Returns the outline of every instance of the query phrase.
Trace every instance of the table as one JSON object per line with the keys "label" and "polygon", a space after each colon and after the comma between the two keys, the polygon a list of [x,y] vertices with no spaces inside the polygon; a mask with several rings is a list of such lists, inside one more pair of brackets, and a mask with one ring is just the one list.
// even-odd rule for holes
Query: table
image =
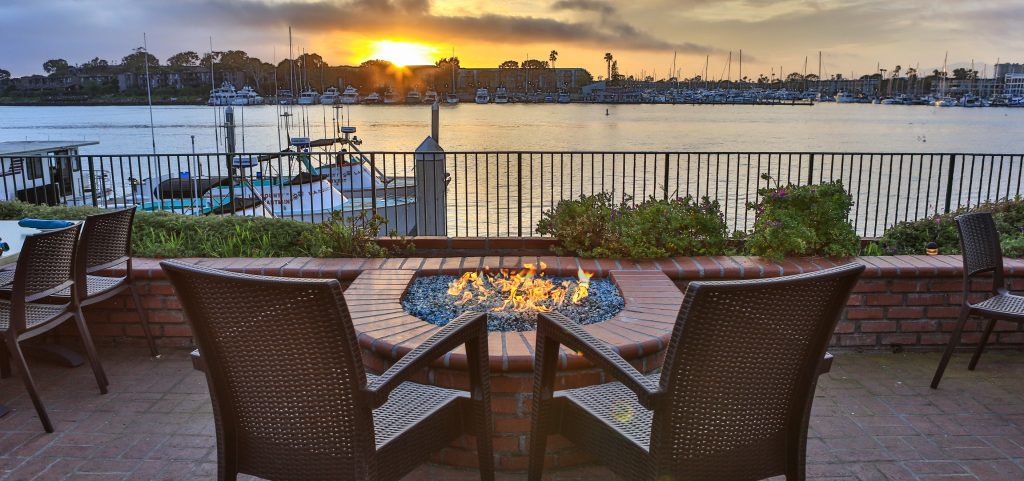
{"label": "table", "polygon": [[[11,220],[4,220],[0,222],[0,239],[9,245],[10,249],[0,254],[0,267],[10,265],[16,263],[27,237],[43,231],[39,229],[22,227],[18,225],[19,221]],[[61,357],[68,356],[68,353],[43,352],[49,349],[33,349],[31,350],[41,354],[46,357],[56,355]],[[0,417],[6,415],[10,410],[0,403]],[[76,361],[70,357],[62,360],[67,364],[72,364]],[[77,365],[80,365],[83,361],[79,355],[73,354],[77,359]]]}

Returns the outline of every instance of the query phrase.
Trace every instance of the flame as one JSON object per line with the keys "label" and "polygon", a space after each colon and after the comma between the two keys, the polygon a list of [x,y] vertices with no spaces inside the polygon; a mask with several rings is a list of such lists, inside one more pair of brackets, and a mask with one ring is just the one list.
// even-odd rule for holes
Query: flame
{"label": "flame", "polygon": [[538,266],[527,263],[519,270],[501,269],[498,274],[487,274],[483,272],[468,272],[452,282],[448,288],[448,294],[457,298],[456,305],[468,305],[475,300],[477,306],[495,298],[500,299],[501,304],[490,309],[494,312],[508,311],[521,312],[527,311],[548,312],[569,302],[577,305],[588,296],[589,284],[592,274],[579,269],[577,275],[579,280],[558,282],[546,277],[545,272],[547,265],[542,262]]}

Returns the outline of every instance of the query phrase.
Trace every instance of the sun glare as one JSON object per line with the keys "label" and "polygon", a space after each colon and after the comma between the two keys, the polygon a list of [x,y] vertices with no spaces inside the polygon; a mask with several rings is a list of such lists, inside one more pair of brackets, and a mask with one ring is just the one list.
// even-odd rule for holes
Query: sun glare
{"label": "sun glare", "polygon": [[398,66],[421,65],[429,65],[434,63],[434,59],[437,49],[426,45],[412,42],[408,42],[385,40],[371,42],[368,55],[368,59],[377,59],[386,60]]}

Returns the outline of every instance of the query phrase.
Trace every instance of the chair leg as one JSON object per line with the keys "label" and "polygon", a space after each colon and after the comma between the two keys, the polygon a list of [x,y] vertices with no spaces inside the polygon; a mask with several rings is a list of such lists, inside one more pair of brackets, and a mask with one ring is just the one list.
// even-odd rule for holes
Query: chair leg
{"label": "chair leg", "polygon": [[9,378],[12,374],[10,360],[10,355],[7,348],[5,343],[0,343],[0,379],[4,379]]}
{"label": "chair leg", "polygon": [[997,321],[996,319],[989,319],[982,336],[969,364],[968,369],[971,371],[975,370],[977,364]]}
{"label": "chair leg", "polygon": [[141,301],[136,285],[132,282],[130,289],[140,322],[148,344],[150,352],[152,357],[156,358],[160,357],[156,343],[151,332],[148,317],[145,313]]}
{"label": "chair leg", "polygon": [[80,307],[76,307],[74,315],[75,321],[79,331],[82,342],[101,393],[106,394],[109,383],[101,364],[94,344],[89,331],[85,323],[83,314]]}
{"label": "chair leg", "polygon": [[970,313],[970,308],[967,306],[962,306],[960,314],[956,326],[952,334],[946,349],[934,375],[931,385],[931,389],[937,389],[947,365],[955,349],[959,342],[964,327]]}
{"label": "chair leg", "polygon": [[552,430],[553,419],[553,403],[550,398],[556,373],[559,349],[559,343],[543,337],[538,331],[535,357],[533,402],[531,417],[531,430],[529,442],[528,477],[529,481],[538,481],[542,479],[545,459],[547,439]]}
{"label": "chair leg", "polygon": [[7,348],[19,370],[19,374],[22,379],[29,394],[38,416],[46,432],[50,433],[54,432],[54,428],[43,404],[39,396],[33,379],[29,371],[23,354],[15,338],[7,335],[6,340]]}

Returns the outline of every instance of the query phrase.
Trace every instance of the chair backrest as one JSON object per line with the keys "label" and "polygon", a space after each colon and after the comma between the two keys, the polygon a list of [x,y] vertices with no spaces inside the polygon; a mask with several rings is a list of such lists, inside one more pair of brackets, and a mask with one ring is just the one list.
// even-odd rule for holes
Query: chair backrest
{"label": "chair backrest", "polygon": [[75,279],[80,299],[84,299],[87,294],[86,276],[101,270],[124,264],[129,280],[132,276],[131,253],[131,238],[133,221],[136,210],[135,206],[123,209],[86,216],[82,229],[75,266]]}
{"label": "chair backrest", "polygon": [[25,304],[47,297],[73,286],[73,269],[80,226],[76,224],[65,228],[33,234],[27,237],[18,257],[11,294],[12,309],[11,316],[11,324],[16,333],[25,332]]}
{"label": "chair backrest", "polygon": [[292,279],[238,274],[171,261],[161,263],[177,292],[205,365],[217,427],[220,459],[235,460],[239,472],[270,479],[302,479],[311,478],[364,479],[375,448],[372,412],[361,390],[367,385],[352,321],[337,280]]}
{"label": "chair backrest", "polygon": [[680,480],[703,479],[760,479],[784,473],[788,451],[797,447],[807,427],[802,427],[820,363],[848,296],[864,266],[850,264],[813,273],[771,279],[689,283],[667,353],[660,382],[666,393],[665,401],[655,408],[650,449],[656,460],[658,473]]}
{"label": "chair backrest", "polygon": [[955,219],[960,236],[965,283],[973,276],[988,272],[993,272],[993,290],[1004,287],[1003,266],[1003,256],[1000,244],[998,231],[991,213],[984,212],[959,215]]}

